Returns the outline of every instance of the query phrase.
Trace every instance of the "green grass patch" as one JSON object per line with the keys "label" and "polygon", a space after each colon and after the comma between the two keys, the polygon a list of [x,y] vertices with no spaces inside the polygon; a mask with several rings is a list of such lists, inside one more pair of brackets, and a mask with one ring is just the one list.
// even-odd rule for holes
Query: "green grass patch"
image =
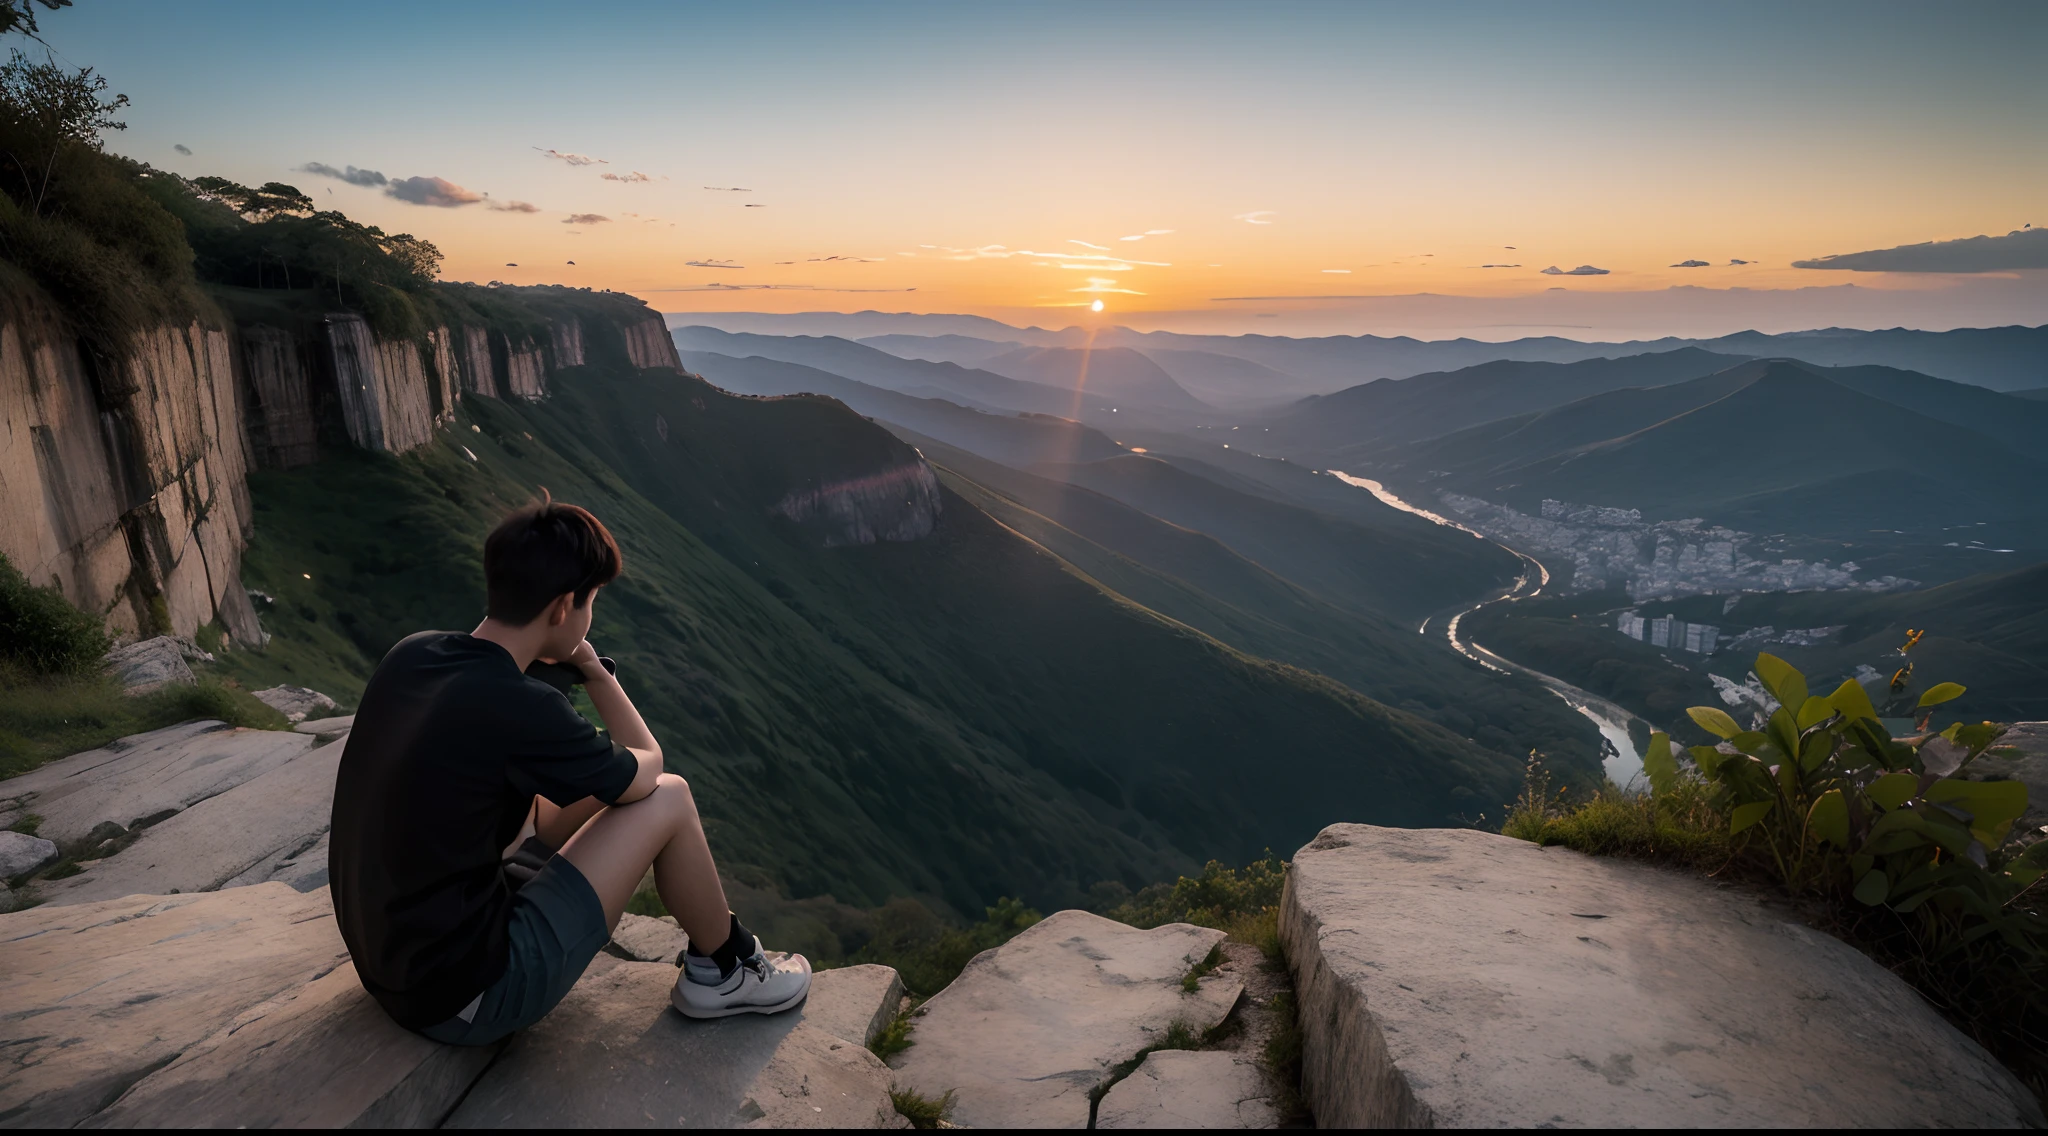
{"label": "green grass patch", "polygon": [[868,1048],[879,1058],[885,1061],[905,1051],[916,1043],[911,1036],[914,1031],[913,1015],[914,1007],[907,1007],[897,1013],[868,1044]]}
{"label": "green grass patch", "polygon": [[950,1089],[936,1098],[928,1097],[912,1089],[892,1087],[889,1095],[896,1111],[918,1129],[936,1129],[949,1119],[955,1107],[955,1091]]}
{"label": "green grass patch", "polygon": [[192,685],[175,684],[144,695],[128,696],[111,676],[33,676],[16,669],[0,668],[0,778],[18,776],[54,759],[98,747],[115,739],[197,719],[217,719],[235,726],[278,730],[290,728],[286,718],[229,680],[207,677]]}
{"label": "green grass patch", "polygon": [[1193,966],[1183,978],[1181,984],[1184,992],[1193,993],[1199,989],[1199,980],[1213,971],[1225,960],[1220,944],[1211,948],[1207,955]]}

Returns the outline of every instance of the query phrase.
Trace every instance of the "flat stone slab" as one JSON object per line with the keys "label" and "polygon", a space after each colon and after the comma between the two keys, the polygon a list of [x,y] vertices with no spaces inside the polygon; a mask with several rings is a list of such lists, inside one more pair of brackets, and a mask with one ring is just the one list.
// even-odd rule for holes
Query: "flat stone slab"
{"label": "flat stone slab", "polygon": [[345,733],[352,729],[354,714],[343,716],[301,721],[294,725],[294,731],[302,734],[325,735]]}
{"label": "flat stone slab", "polygon": [[814,973],[812,988],[800,1010],[805,1023],[838,1037],[866,1046],[895,1018],[905,993],[899,974],[894,968],[875,964],[863,964]]}
{"label": "flat stone slab", "polygon": [[[294,869],[302,868],[300,859],[316,848],[329,827],[336,772],[345,741],[305,752],[312,739],[304,735],[270,732],[267,737],[289,739],[300,745],[299,755],[226,792],[212,796],[141,832],[133,844],[106,859],[81,863],[84,872],[64,879],[35,881],[36,892],[49,904],[85,903],[138,894],[163,895],[217,890],[236,882],[257,882],[254,870],[291,861]],[[300,873],[325,870],[324,854],[316,869],[306,866]]]}
{"label": "flat stone slab", "polygon": [[[686,1127],[835,1128],[908,1127],[889,1100],[890,1072],[859,1040],[836,1036],[810,1021],[802,1008],[777,1015],[742,1015],[711,1021],[688,1020],[672,1010],[668,996],[678,971],[667,963],[622,962],[586,975],[548,1018],[514,1038],[445,1123],[456,1128]],[[815,975],[812,997],[829,1001],[836,970]]]}
{"label": "flat stone slab", "polygon": [[[305,895],[275,884],[205,895],[141,896],[74,906],[43,906],[0,916],[0,1051],[0,1116],[8,1126],[62,1128],[85,1122],[150,1074],[237,1022],[246,1012],[300,989],[345,963],[346,956],[325,890]],[[180,1124],[230,1123],[226,1118],[179,1117]]]}
{"label": "flat stone slab", "polygon": [[1086,1128],[1090,1120],[1090,1092],[1108,1079],[1112,1069],[1161,1039],[1173,1022],[1183,1022],[1200,1035],[1224,1021],[1242,993],[1242,983],[1219,976],[1204,978],[1196,992],[1183,991],[1182,978],[1225,937],[1223,932],[1178,923],[1143,931],[1089,913],[1070,910],[1052,915],[1000,947],[977,956],[951,985],[928,1001],[915,1016],[914,1045],[895,1060],[899,1084],[934,1098],[949,1090],[957,1092],[953,1122],[969,1127]]}
{"label": "flat stone slab", "polygon": [[418,1128],[439,1126],[501,1047],[461,1047],[438,1044],[396,1025],[363,989],[351,963],[345,961],[330,973],[241,1013],[225,1028],[191,1046],[165,1067],[150,1074],[83,1126],[94,1128],[239,1127],[284,1128]]}
{"label": "flat stone slab", "polygon": [[316,715],[323,717],[338,709],[338,704],[330,697],[320,692],[306,688],[288,685],[252,691],[253,696],[286,716],[289,721],[297,723]]}
{"label": "flat stone slab", "polygon": [[671,917],[651,917],[626,912],[613,930],[610,946],[610,953],[633,961],[675,963],[688,944],[688,936]]}
{"label": "flat stone slab", "polygon": [[1904,983],[1844,943],[1770,912],[1752,898],[1679,873],[1468,830],[1406,830],[1344,824],[1329,827],[1294,857],[1281,912],[1280,935],[1294,974],[1304,1036],[1303,1091],[1321,1127],[2011,1127],[2043,1124],[2036,1100],[2009,1072],[1938,1016]]}
{"label": "flat stone slab", "polygon": [[1134,1072],[1112,1087],[1099,1103],[1094,1127],[1098,1129],[1268,1129],[1278,1127],[1279,1117],[1266,1076],[1256,1065],[1231,1052],[1162,1050],[1150,1053]]}
{"label": "flat stone slab", "polygon": [[124,738],[104,747],[71,755],[0,783],[0,828],[32,813],[43,817],[38,834],[63,844],[82,839],[104,820],[129,828],[137,821],[180,811],[246,783],[308,751],[318,743],[316,738],[291,732],[240,729],[204,719]]}

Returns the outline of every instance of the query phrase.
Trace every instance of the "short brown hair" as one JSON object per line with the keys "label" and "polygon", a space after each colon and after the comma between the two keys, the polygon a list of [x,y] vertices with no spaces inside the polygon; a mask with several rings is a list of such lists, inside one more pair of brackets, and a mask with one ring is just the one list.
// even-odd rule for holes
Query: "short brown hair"
{"label": "short brown hair", "polygon": [[510,513],[485,540],[484,553],[488,616],[522,627],[537,618],[557,597],[570,592],[576,607],[586,606],[593,591],[617,578],[622,569],[622,554],[608,529],[591,512],[572,504],[554,503],[544,487],[541,501]]}

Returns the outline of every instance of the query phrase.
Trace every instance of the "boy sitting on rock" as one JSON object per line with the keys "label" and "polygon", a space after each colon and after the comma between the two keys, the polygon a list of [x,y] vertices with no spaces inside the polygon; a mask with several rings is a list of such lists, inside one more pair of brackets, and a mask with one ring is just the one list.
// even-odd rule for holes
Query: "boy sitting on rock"
{"label": "boy sitting on rock", "polygon": [[[660,898],[690,936],[671,1001],[685,1016],[709,1017],[788,1010],[807,995],[811,967],[801,955],[769,957],[728,906],[688,783],[663,769],[661,748],[604,660],[586,640],[597,592],[621,573],[621,551],[604,525],[584,509],[546,501],[510,515],[485,541],[487,616],[472,633],[425,631],[402,640],[385,657],[365,690],[339,770],[332,816],[330,871],[337,921],[363,985],[398,1023],[440,1042],[486,1045],[541,1019],[564,997],[605,942],[651,864]],[[602,735],[572,707],[566,692],[580,682],[610,733]]]}

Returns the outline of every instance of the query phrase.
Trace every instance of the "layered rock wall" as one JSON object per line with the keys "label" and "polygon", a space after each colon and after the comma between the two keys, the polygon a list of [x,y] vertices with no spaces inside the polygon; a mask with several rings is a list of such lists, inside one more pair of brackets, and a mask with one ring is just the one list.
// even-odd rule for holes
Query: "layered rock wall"
{"label": "layered rock wall", "polygon": [[[315,462],[324,448],[341,445],[400,453],[425,445],[451,420],[462,393],[542,400],[550,370],[587,365],[586,322],[573,314],[554,321],[545,343],[474,326],[432,329],[421,341],[380,340],[360,315],[337,312],[298,332],[267,327],[164,326],[136,333],[123,357],[95,361],[83,351],[77,331],[48,298],[24,285],[0,294],[0,540],[0,553],[37,584],[54,584],[78,607],[104,614],[117,635],[187,634],[216,619],[238,641],[259,642],[263,635],[238,578],[240,555],[253,521],[246,478],[249,467],[285,469]],[[868,489],[831,486],[791,509],[826,519],[840,544],[897,538],[916,528],[915,507],[880,513],[846,504]],[[619,331],[631,366],[680,367],[658,315],[598,332],[606,359],[616,356],[609,332]],[[936,504],[936,483],[926,469],[924,486],[890,487],[882,496]]]}
{"label": "layered rock wall", "polygon": [[878,541],[914,541],[932,533],[941,509],[938,479],[929,466],[920,459],[865,476],[826,483],[814,488],[792,491],[780,500],[773,511],[789,519],[821,530],[825,547],[872,544]]}
{"label": "layered rock wall", "polygon": [[251,522],[241,399],[230,332],[198,324],[156,328],[137,335],[127,356],[95,365],[81,350],[79,339],[52,306],[35,297],[15,295],[0,322],[0,501],[0,551],[36,584],[54,584],[82,609],[103,613],[117,634],[159,629],[187,635],[218,615],[253,634],[255,621],[237,581],[240,553]]}
{"label": "layered rock wall", "polygon": [[683,369],[676,346],[660,316],[651,314],[644,319],[620,326],[628,359],[633,368],[662,368]]}

